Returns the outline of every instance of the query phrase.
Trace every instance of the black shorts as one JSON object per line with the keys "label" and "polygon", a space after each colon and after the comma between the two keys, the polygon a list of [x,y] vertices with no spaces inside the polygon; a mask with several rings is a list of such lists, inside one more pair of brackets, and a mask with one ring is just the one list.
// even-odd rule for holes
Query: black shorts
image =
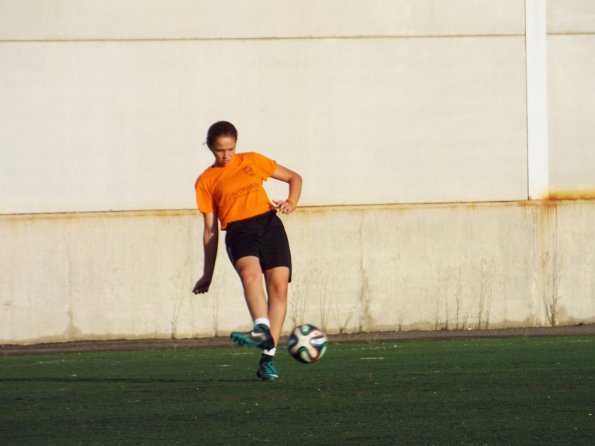
{"label": "black shorts", "polygon": [[225,241],[228,255],[233,265],[240,257],[251,256],[258,257],[263,271],[282,266],[289,268],[289,281],[291,281],[291,256],[288,239],[282,222],[276,214],[276,210],[247,219],[230,223],[226,229]]}

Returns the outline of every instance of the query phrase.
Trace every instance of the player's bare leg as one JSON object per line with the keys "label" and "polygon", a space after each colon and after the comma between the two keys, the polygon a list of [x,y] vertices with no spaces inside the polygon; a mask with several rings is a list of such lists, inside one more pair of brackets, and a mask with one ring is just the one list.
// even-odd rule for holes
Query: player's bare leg
{"label": "player's bare leg", "polygon": [[258,378],[264,381],[273,381],[279,378],[279,374],[273,363],[273,359],[278,345],[287,310],[287,294],[289,274],[289,268],[285,267],[276,267],[264,272],[268,299],[268,315],[271,334],[274,340],[274,347],[270,349],[263,349],[256,374]]}
{"label": "player's bare leg", "polygon": [[242,283],[245,298],[251,317],[256,323],[254,329],[248,332],[231,332],[231,339],[238,344],[243,346],[256,347],[263,349],[270,349],[274,347],[274,342],[270,332],[270,323],[262,324],[258,323],[259,320],[268,320],[268,307],[262,280],[262,272],[259,259],[254,256],[247,256],[241,258],[236,261],[235,266]]}
{"label": "player's bare leg", "polygon": [[266,318],[268,310],[266,298],[262,280],[262,271],[258,257],[252,256],[246,256],[237,260],[235,264],[235,268],[241,280],[244,291],[245,299],[251,316],[253,320],[260,318]]}
{"label": "player's bare leg", "polygon": [[276,346],[278,345],[286,315],[287,311],[287,303],[289,272],[289,268],[285,267],[277,267],[265,271],[265,277],[268,299],[268,317],[270,321],[270,329]]}

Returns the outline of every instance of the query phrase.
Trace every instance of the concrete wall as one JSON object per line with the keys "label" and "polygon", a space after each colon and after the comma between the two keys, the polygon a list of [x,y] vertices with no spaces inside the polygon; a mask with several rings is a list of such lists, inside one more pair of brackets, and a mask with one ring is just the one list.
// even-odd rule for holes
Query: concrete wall
{"label": "concrete wall", "polygon": [[[590,0],[430,0],[326,1],[55,0],[51,2],[0,0],[0,215],[0,343],[128,337],[182,337],[220,335],[250,325],[238,281],[221,249],[215,286],[207,296],[196,297],[189,292],[201,268],[201,220],[194,209],[193,181],[211,159],[202,143],[207,126],[217,119],[230,119],[240,128],[239,150],[259,150],[303,174],[305,185],[300,211],[286,219],[296,262],[287,327],[304,320],[320,324],[330,331],[475,328],[595,321],[593,255],[594,201],[525,201],[542,197],[573,199],[595,197],[593,71],[595,12]],[[284,197],[284,188],[267,183],[271,197]]]}
{"label": "concrete wall", "polygon": [[[470,204],[304,208],[284,218],[292,244],[295,264],[286,330],[305,320],[320,324],[330,332],[345,332],[385,330],[489,328],[595,322],[595,258],[591,248],[595,240],[595,206],[589,201],[550,203]],[[0,343],[20,343],[85,339],[144,338],[175,338],[226,335],[232,330],[251,326],[239,283],[221,246],[214,283],[208,295],[196,296],[190,293],[201,264],[199,222],[193,211],[12,216],[0,219],[2,280],[0,284]]]}

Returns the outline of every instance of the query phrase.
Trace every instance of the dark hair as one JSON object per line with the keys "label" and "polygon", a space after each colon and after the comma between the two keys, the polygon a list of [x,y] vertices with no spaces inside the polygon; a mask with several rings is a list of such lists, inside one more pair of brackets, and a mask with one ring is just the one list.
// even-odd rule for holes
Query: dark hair
{"label": "dark hair", "polygon": [[225,121],[220,121],[211,125],[209,129],[207,135],[207,143],[208,147],[212,149],[216,139],[223,136],[232,137],[237,140],[238,133],[236,128],[232,123]]}

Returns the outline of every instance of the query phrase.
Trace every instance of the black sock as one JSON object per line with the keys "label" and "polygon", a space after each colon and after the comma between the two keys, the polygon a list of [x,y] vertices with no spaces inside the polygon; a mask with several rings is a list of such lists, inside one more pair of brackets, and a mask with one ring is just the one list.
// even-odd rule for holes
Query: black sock
{"label": "black sock", "polygon": [[263,363],[270,362],[273,360],[273,356],[272,355],[268,355],[264,353],[262,353],[260,359],[259,363]]}

